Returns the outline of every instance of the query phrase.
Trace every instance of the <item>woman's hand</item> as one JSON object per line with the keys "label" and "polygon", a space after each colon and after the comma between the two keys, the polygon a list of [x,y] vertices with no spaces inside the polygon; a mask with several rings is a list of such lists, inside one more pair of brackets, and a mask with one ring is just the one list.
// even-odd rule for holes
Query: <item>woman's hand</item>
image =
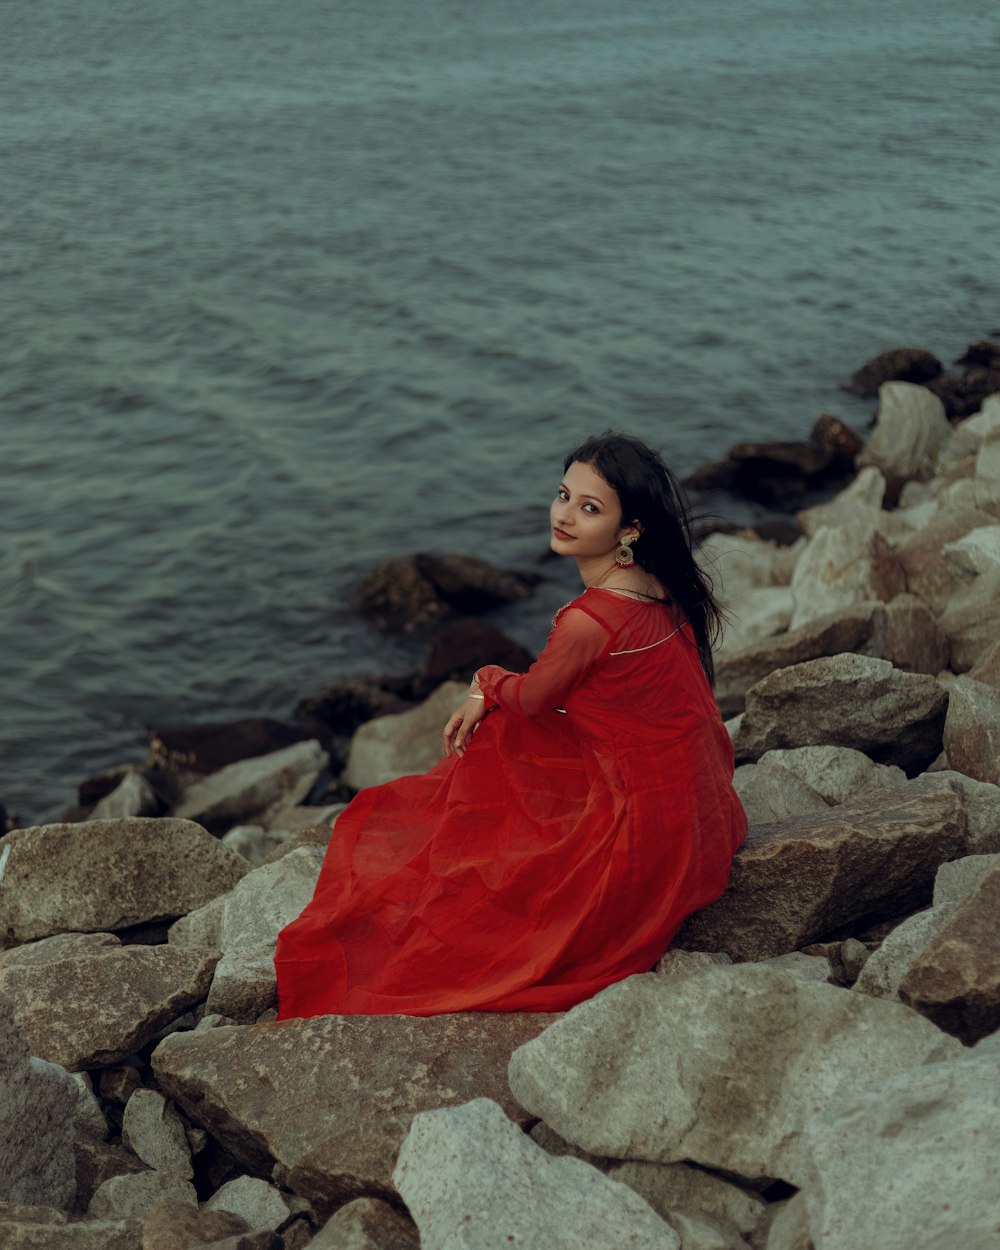
{"label": "woman's hand", "polygon": [[443,731],[443,755],[448,756],[454,754],[458,756],[463,755],[478,724],[486,714],[483,698],[468,697],[463,704],[449,719]]}

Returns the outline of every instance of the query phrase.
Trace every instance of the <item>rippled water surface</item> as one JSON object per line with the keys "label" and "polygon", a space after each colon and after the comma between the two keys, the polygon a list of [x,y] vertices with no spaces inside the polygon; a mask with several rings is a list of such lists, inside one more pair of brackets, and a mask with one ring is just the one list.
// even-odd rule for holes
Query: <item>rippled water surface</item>
{"label": "rippled water surface", "polygon": [[[612,421],[657,443],[682,473],[744,437],[800,437],[824,409],[861,425],[870,409],[836,389],[875,350],[910,342],[949,357],[998,323],[996,120],[1000,19],[979,2],[799,0],[530,0],[344,0],[140,3],[2,2],[0,98],[0,456],[2,667],[0,797],[23,821],[55,818],[85,774],[144,754],[145,726],[157,720],[279,714],[343,670],[407,666],[417,653],[372,636],[346,611],[347,594],[373,559],[412,549],[474,551],[499,563],[534,565],[545,544],[545,507],[567,447]],[[530,646],[541,643],[547,607],[568,595],[572,578],[549,567],[557,582],[499,622]]]}

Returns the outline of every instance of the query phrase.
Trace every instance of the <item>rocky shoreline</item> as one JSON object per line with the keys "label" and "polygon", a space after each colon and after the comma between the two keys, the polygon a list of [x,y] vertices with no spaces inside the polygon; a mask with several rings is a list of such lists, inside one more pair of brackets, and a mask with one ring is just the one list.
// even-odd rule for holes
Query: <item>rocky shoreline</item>
{"label": "rocky shoreline", "polygon": [[851,385],[878,389],[879,415],[867,441],[823,417],[809,443],[734,448],[730,480],[794,503],[826,473],[847,483],[835,497],[797,513],[797,538],[783,545],[750,531],[707,534],[699,549],[732,618],[717,658],[717,697],[732,734],[751,831],[723,898],[690,918],[655,970],[620,983],[564,1015],[474,1013],[437,1017],[334,1017],[274,1023],[275,935],[309,900],[337,811],[354,790],[430,766],[469,671],[488,659],[519,669],[529,656],[470,614],[531,593],[531,580],[464,557],[405,557],[373,572],[358,603],[379,626],[440,628],[424,671],[401,678],[348,678],[301,702],[292,721],[160,727],[145,765],[118,768],[81,786],[80,805],[63,823],[10,831],[0,842],[0,1246],[170,1250],[206,1245],[244,1250],[443,1250],[508,1246],[738,1250],[841,1250],[1000,1246],[1000,938],[1000,346],[970,347],[962,378],[947,378],[929,355],[905,348],[869,363]]}

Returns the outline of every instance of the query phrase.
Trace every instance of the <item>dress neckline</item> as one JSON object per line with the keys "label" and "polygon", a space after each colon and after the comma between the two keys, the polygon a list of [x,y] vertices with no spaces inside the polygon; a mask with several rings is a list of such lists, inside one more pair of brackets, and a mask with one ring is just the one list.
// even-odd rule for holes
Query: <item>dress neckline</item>
{"label": "dress neckline", "polygon": [[644,606],[672,606],[672,596],[668,596],[661,599],[645,598],[611,587],[594,586],[585,588],[587,591],[602,590],[608,593],[612,593]]}

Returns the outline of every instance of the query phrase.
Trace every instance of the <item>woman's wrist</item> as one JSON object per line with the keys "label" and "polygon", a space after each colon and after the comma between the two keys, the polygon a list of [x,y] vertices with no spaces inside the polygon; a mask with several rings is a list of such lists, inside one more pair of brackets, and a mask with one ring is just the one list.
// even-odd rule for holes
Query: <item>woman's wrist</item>
{"label": "woman's wrist", "polygon": [[469,687],[468,698],[485,701],[485,696],[481,691],[478,677],[478,673],[474,674]]}

